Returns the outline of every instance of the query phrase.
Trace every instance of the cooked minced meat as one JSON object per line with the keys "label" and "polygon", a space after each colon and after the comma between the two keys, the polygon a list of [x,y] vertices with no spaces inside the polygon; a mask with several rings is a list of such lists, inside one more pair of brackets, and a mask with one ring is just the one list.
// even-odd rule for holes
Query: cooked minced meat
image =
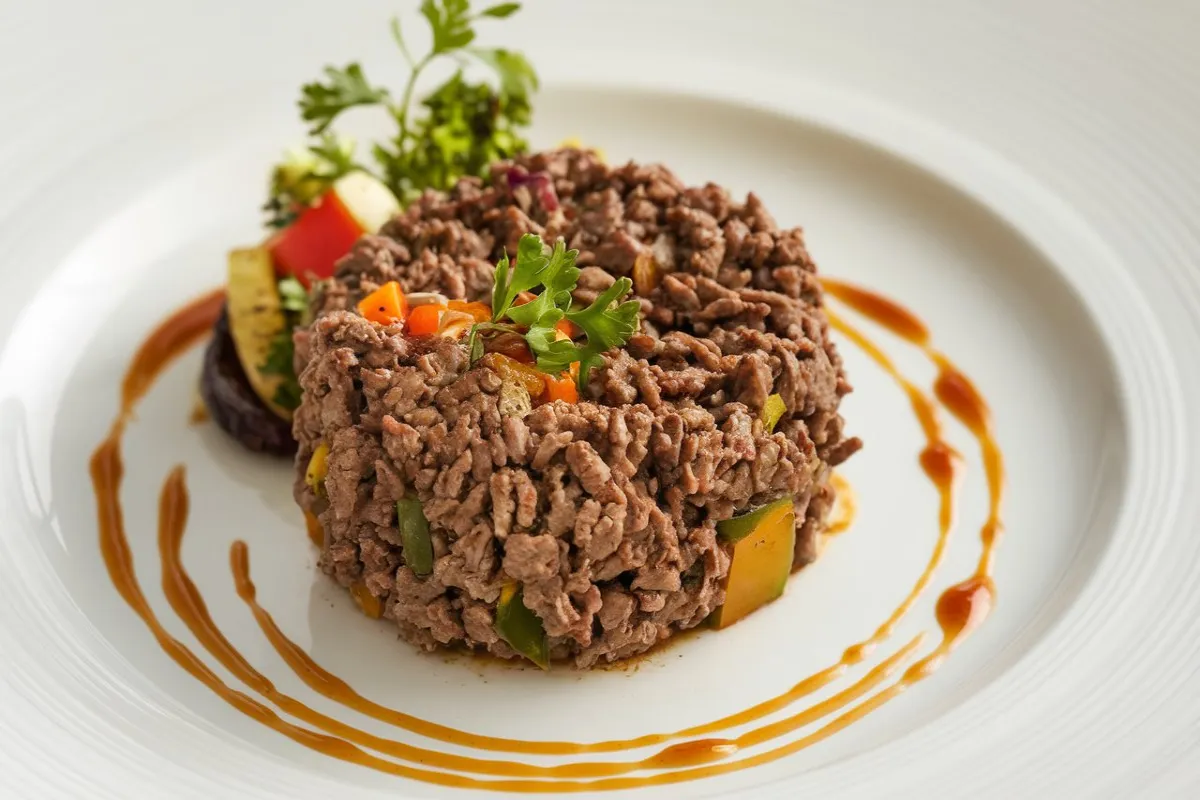
{"label": "cooked minced meat", "polygon": [[[521,581],[525,603],[544,623],[553,656],[584,667],[630,656],[701,622],[723,602],[731,551],[716,537],[717,522],[781,497],[793,497],[797,523],[795,569],[813,561],[833,496],[829,471],[861,446],[844,435],[839,400],[850,390],[829,333],[820,287],[800,229],[780,229],[753,193],[741,204],[718,186],[687,187],[664,166],[633,164],[611,168],[592,153],[569,149],[536,154],[494,167],[489,183],[464,178],[448,196],[428,193],[375,236],[364,236],[313,300],[315,323],[296,337],[304,400],[294,418],[299,455],[296,500],[319,517],[326,535],[320,566],[344,586],[366,587],[408,641],[426,648],[464,644],[507,657],[516,655],[493,628],[500,588],[507,580]],[[651,255],[664,273],[657,287],[640,295],[642,327],[625,348],[609,351],[576,405],[558,401],[533,408],[524,418],[499,413],[500,376],[483,364],[471,367],[463,344],[440,337],[410,338],[367,321],[353,307],[364,294],[393,279],[407,292],[438,292],[450,298],[489,301],[495,262],[528,232],[578,248],[581,273],[575,299],[584,304]],[[423,505],[433,539],[434,573],[420,578],[406,566],[396,519],[396,500],[415,495]],[[302,480],[310,455],[321,441],[331,448],[322,498]],[[760,411],[771,393],[781,394],[788,410],[771,434],[764,430]]]}

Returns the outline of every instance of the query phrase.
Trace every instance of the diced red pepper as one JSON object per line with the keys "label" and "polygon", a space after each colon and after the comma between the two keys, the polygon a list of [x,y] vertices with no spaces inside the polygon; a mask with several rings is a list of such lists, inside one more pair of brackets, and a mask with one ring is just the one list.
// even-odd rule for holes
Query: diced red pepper
{"label": "diced red pepper", "polygon": [[274,236],[267,244],[279,273],[293,276],[307,287],[311,282],[332,276],[336,262],[349,251],[364,231],[333,190],[327,192],[312,206],[304,210],[292,224]]}

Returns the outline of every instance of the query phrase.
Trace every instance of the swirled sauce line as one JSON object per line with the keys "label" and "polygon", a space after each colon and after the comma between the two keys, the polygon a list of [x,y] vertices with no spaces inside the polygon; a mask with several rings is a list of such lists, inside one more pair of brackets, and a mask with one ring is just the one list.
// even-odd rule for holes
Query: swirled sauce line
{"label": "swirled sauce line", "polygon": [[933,347],[929,330],[916,314],[892,300],[862,287],[836,279],[823,276],[821,283],[826,293],[921,349],[938,369],[933,391],[938,399],[971,433],[978,443],[988,488],[989,502],[988,515],[979,532],[983,547],[974,579],[985,580],[992,570],[997,544],[1003,533],[1002,510],[1005,482],[1004,458],[996,437],[988,405],[973,383],[940,351]]}
{"label": "swirled sauce line", "polygon": [[[597,780],[486,780],[410,767],[373,756],[341,738],[325,735],[283,720],[272,710],[226,685],[187,648],[162,628],[139,588],[125,537],[119,499],[121,474],[120,437],[136,403],[168,362],[202,336],[219,306],[220,294],[200,300],[163,325],[139,352],[123,384],[122,409],[108,437],[92,457],[92,476],[97,495],[102,548],[109,571],[123,598],[143,620],[168,655],[234,707],[310,749],[388,773],[440,785],[526,792],[552,792],[616,789],[680,782],[747,769],[780,758],[813,744],[876,709],[916,681],[928,678],[960,639],[984,619],[992,599],[989,554],[980,557],[980,575],[946,592],[938,603],[938,617],[943,629],[943,643],[905,672],[901,680],[801,739],[738,761],[706,764],[809,724],[856,701],[893,674],[922,643],[919,637],[880,664],[855,684],[812,708],[752,731],[736,739],[702,739],[678,743],[640,762],[567,764],[544,769],[591,770],[674,769],[654,775],[613,777]],[[939,397],[983,442],[991,434],[986,408],[968,381],[947,361],[942,365],[945,378],[936,388]],[[188,505],[182,470],[177,470],[167,479],[160,508],[160,534],[169,543],[176,529],[181,537]],[[953,484],[953,458],[941,460],[951,465],[947,471],[930,467],[938,458],[923,455],[922,464],[936,484],[941,473]],[[1003,464],[997,447],[988,483],[996,495],[1003,479]],[[984,549],[992,550],[1000,532],[998,502]],[[808,686],[807,694],[846,671],[843,664],[837,673],[817,686],[806,680],[792,689]],[[869,640],[851,654],[862,660],[869,652]],[[674,736],[697,736],[709,726],[698,726]],[[778,698],[755,707],[760,710],[774,704]],[[476,764],[510,764],[469,759]],[[210,318],[198,326],[197,318],[206,314]],[[725,722],[712,731],[739,723]],[[176,600],[188,599],[186,594],[176,594]],[[822,672],[808,679],[820,681]]]}
{"label": "swirled sauce line", "polygon": [[[961,460],[942,437],[943,428],[933,399],[901,374],[885,353],[857,329],[831,314],[835,327],[863,350],[900,385],[905,392],[927,441],[918,461],[939,493],[939,523],[935,546],[919,578],[900,603],[870,637],[847,648],[838,662],[802,679],[785,692],[746,709],[715,720],[673,732],[648,734],[636,737],[587,743],[521,740],[478,735],[441,726],[370,700],[321,666],[278,627],[273,618],[254,598],[246,562],[234,559],[234,576],[241,598],[246,602],[265,637],[297,676],[314,691],[350,709],[412,733],[481,750],[544,755],[564,755],[614,752],[656,745],[675,740],[709,735],[734,727],[746,725],[785,708],[810,695],[845,675],[849,669],[865,660],[888,638],[930,585],[943,559],[953,527],[956,488]],[[800,713],[805,725],[814,720],[805,712]],[[843,482],[839,495],[849,486]]]}

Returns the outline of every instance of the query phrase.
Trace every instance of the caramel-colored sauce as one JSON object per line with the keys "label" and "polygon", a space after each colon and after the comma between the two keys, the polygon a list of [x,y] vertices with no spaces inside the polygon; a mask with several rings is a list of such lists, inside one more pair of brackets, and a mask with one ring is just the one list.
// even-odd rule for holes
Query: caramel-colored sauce
{"label": "caramel-colored sauce", "polygon": [[[907,395],[910,405],[926,439],[926,444],[919,457],[919,462],[939,495],[938,535],[931,554],[920,576],[903,600],[869,638],[847,648],[843,655],[842,663],[848,666],[860,663],[888,638],[932,583],[947,551],[954,523],[955,495],[961,463],[955,451],[943,438],[944,430],[935,404],[929,395],[901,373],[892,360],[860,330],[831,310],[827,310],[831,326],[856,345],[895,381]],[[890,301],[881,298],[876,301],[866,299],[871,295],[863,290],[856,290],[854,296],[865,309],[880,310],[903,321],[908,313]]]}
{"label": "caramel-colored sauce", "polygon": [[824,291],[866,317],[885,327],[898,336],[912,343],[924,346],[930,341],[929,329],[918,316],[892,300],[869,290],[826,276],[820,279]]}
{"label": "caramel-colored sauce", "polygon": [[[882,644],[932,581],[953,527],[955,493],[962,461],[942,437],[942,426],[931,398],[897,371],[888,357],[863,334],[832,313],[831,322],[894,378],[906,393],[927,441],[918,461],[940,496],[939,536],[925,569],[908,595],[871,637],[847,649],[838,663],[805,678],[780,695],[726,717],[679,731],[594,743],[528,741],[478,735],[440,725],[376,704],[319,665],[277,627],[269,613],[258,604],[246,544],[235,541],[230,554],[237,592],[274,648],[311,689],[345,706],[409,732],[471,749],[543,755],[615,752],[681,740],[639,760],[574,762],[548,766],[448,754],[371,734],[319,712],[281,691],[243,657],[215,624],[180,555],[190,505],[183,467],[169,473],[160,496],[158,540],[164,591],[171,606],[207,652],[249,689],[303,724],[288,722],[270,707],[229,686],[187,647],[165,630],[142,593],[134,569],[120,506],[121,438],[137,404],[159,374],[176,356],[206,335],[224,300],[219,291],[200,299],[164,322],[138,351],[122,384],[122,406],[109,434],[92,456],[91,471],[97,502],[101,549],[114,586],[170,657],[231,706],[313,751],[395,775],[444,786],[535,793],[611,790],[681,782],[743,770],[787,756],[832,735],[932,674],[956,645],[984,620],[994,600],[990,555],[999,536],[1003,462],[983,399],[961,372],[930,347],[928,331],[917,317],[888,299],[840,283],[831,294],[927,351],[940,368],[935,396],[979,439],[993,500],[983,536],[984,552],[976,575],[944,592],[936,608],[943,642],[903,672],[902,678],[880,690],[925,643],[918,635],[849,686],[820,702],[730,739],[713,735],[760,720],[833,682]],[[837,714],[833,719],[799,739],[731,762],[730,757]],[[839,485],[849,506],[847,521],[853,516],[853,498],[847,487]],[[309,525],[309,535],[316,544],[323,534]],[[499,778],[476,778],[458,773],[488,774]]]}
{"label": "caramel-colored sauce", "polygon": [[830,480],[836,494],[835,504],[826,525],[825,536],[838,536],[851,528],[857,513],[857,498],[852,485],[841,473],[834,472]]}
{"label": "caramel-colored sauce", "polygon": [[200,425],[206,422],[210,419],[210,413],[207,407],[202,400],[198,399],[193,406],[188,418],[189,425]]}

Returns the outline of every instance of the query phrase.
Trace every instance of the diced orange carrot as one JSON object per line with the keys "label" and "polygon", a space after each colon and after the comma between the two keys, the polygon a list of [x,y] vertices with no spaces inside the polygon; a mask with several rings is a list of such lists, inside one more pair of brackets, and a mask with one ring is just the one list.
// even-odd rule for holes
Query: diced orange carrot
{"label": "diced orange carrot", "polygon": [[573,323],[568,320],[562,319],[556,325],[556,329],[560,335],[558,338],[574,339],[579,333],[578,327]]}
{"label": "diced orange carrot", "polygon": [[441,313],[446,310],[446,306],[439,304],[425,304],[413,308],[409,313],[406,320],[406,332],[412,336],[420,336],[431,335],[437,332]]}
{"label": "diced orange carrot", "polygon": [[451,310],[463,312],[470,314],[476,322],[486,322],[490,320],[492,315],[491,309],[482,302],[469,302],[458,300],[450,300],[448,308]]}
{"label": "diced orange carrot", "polygon": [[387,325],[403,322],[407,315],[407,303],[403,292],[398,282],[390,281],[364,298],[358,305],[359,312],[367,319],[382,325]]}
{"label": "diced orange carrot", "polygon": [[577,403],[579,398],[575,379],[569,375],[557,378],[547,378],[546,383],[546,393],[543,399],[547,402],[552,402],[556,400],[562,400],[569,403]]}

